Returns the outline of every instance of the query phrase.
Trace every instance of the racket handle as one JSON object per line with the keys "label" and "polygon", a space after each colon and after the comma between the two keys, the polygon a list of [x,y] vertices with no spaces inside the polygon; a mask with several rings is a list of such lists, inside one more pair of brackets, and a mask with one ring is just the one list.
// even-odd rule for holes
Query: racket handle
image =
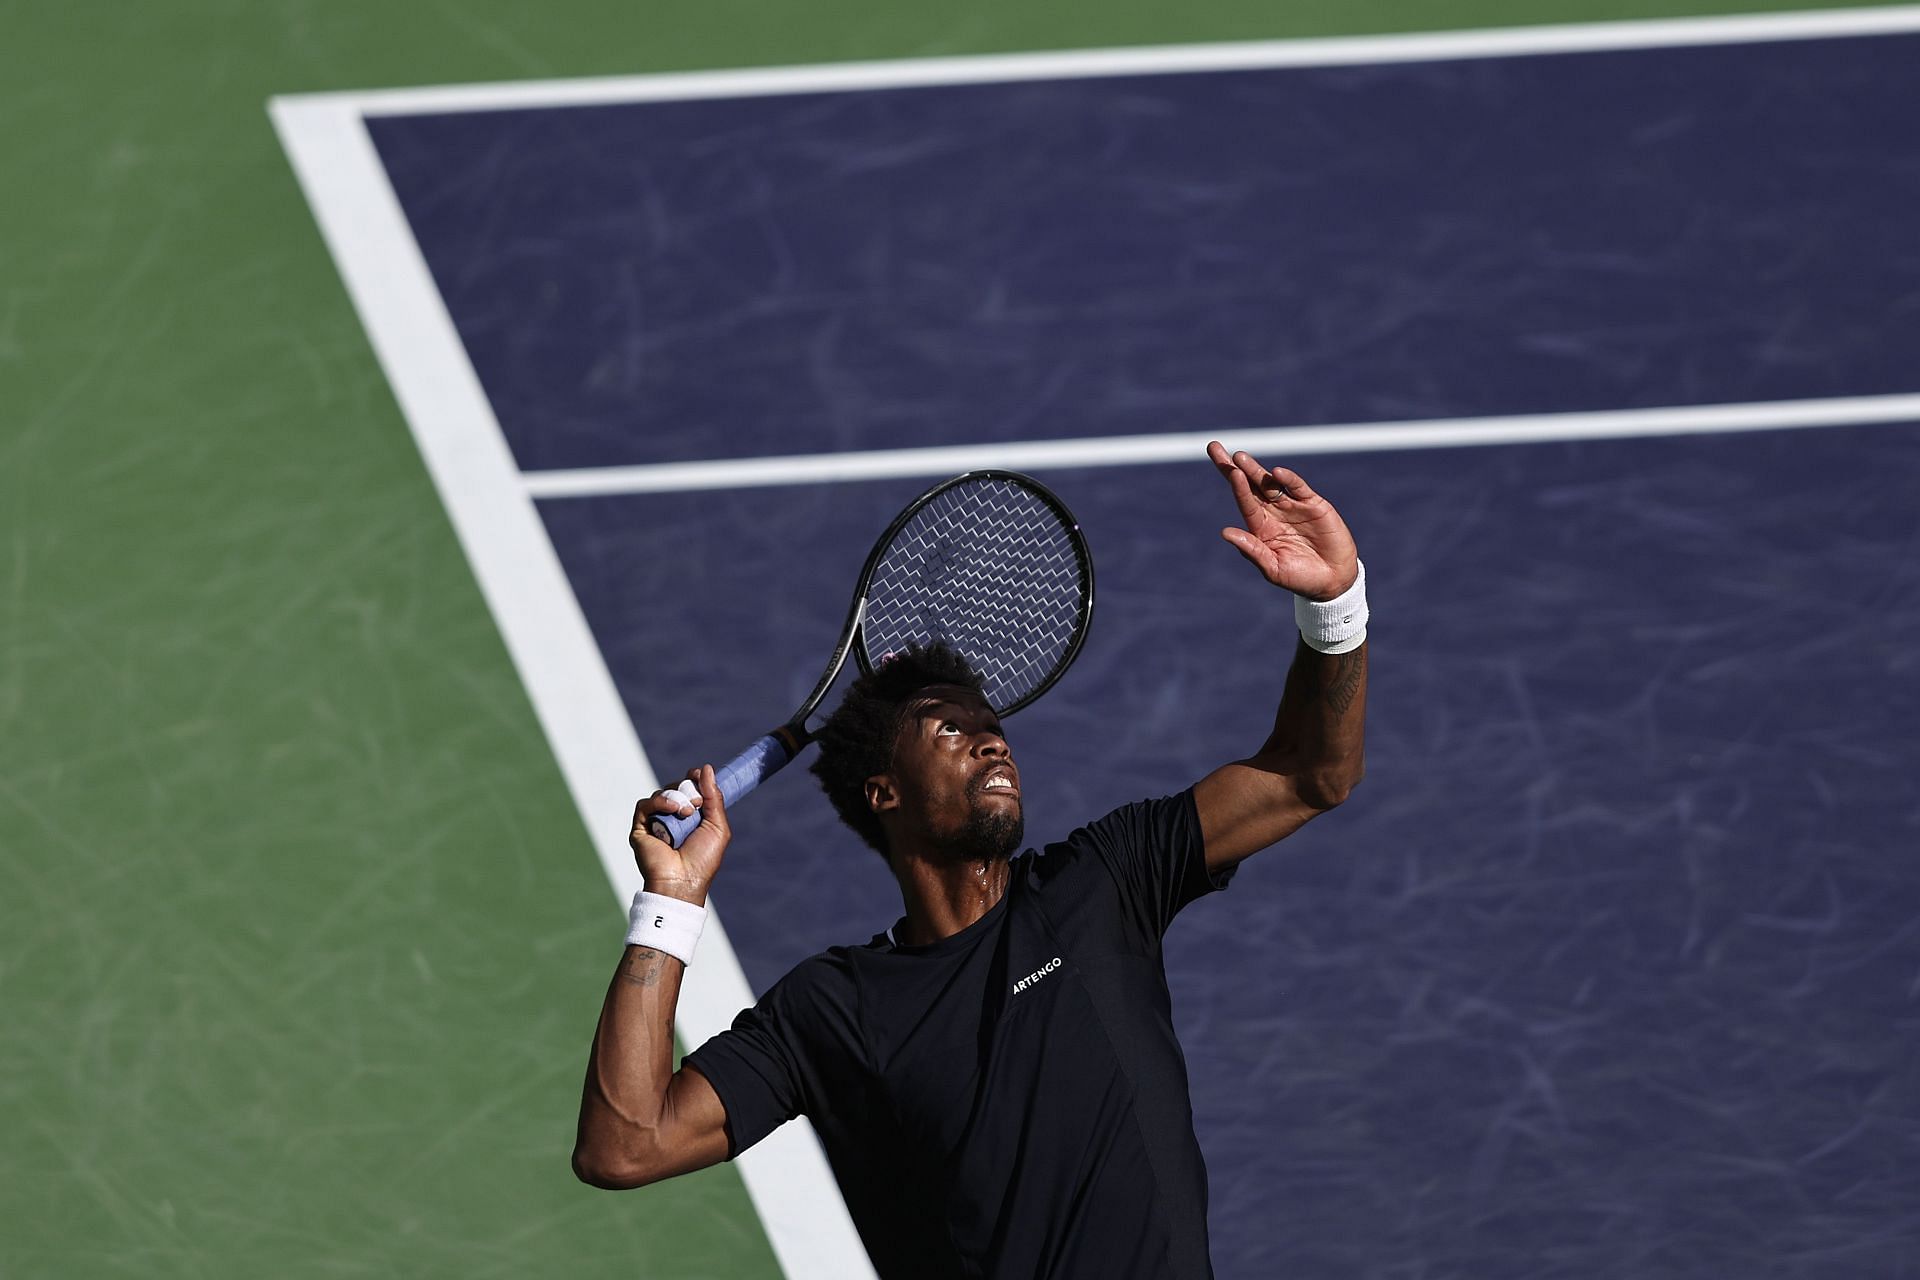
{"label": "racket handle", "polygon": [[[784,736],[776,732],[764,736],[717,771],[716,778],[723,801],[729,806],[749,793],[793,759],[798,750],[789,747]],[[686,817],[670,814],[654,818],[648,826],[652,833],[676,848],[699,825],[700,815],[697,809]]]}

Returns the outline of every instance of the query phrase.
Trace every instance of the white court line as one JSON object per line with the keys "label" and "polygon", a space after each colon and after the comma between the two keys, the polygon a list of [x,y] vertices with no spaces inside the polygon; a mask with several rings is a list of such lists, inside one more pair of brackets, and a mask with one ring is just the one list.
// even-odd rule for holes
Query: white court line
{"label": "white court line", "polygon": [[[623,830],[636,798],[657,787],[654,774],[539,517],[521,484],[512,458],[360,117],[352,104],[281,99],[269,112],[445,505],[561,767],[623,913],[640,881]],[[812,1129],[796,1120],[745,1153],[736,1162],[780,1265],[793,1280],[860,1280],[874,1273]],[[725,1028],[754,998],[715,908],[707,923],[697,963],[687,968],[676,1018],[684,1044],[696,1046]],[[619,938],[611,912],[607,920],[610,963]]]}
{"label": "white court line", "polygon": [[1920,4],[1773,14],[1609,22],[1381,36],[1323,38],[844,63],[824,65],[397,89],[305,95],[299,101],[338,101],[368,115],[434,113],[1022,81],[1288,67],[1331,66],[1695,46],[1920,33]]}
{"label": "white court line", "polygon": [[712,460],[522,472],[526,493],[540,499],[776,486],[954,474],[978,468],[1038,470],[1197,460],[1212,439],[1277,460],[1305,455],[1700,434],[1920,422],[1920,393],[1861,397],[1556,414],[1190,432]]}
{"label": "white court line", "polygon": [[[655,777],[531,501],[543,485],[565,487],[564,472],[521,478],[363,125],[369,115],[468,111],[1018,81],[1609,51],[1920,32],[1920,5],[1772,15],[1591,24],[1431,34],[1069,52],[297,95],[272,101],[272,119],[447,508],[622,907],[636,885],[631,859],[608,813],[627,814],[635,794],[653,787]],[[781,1267],[794,1280],[861,1280],[874,1274],[811,1130],[802,1122],[784,1127],[737,1162]],[[753,997],[716,914],[683,988],[678,1019],[684,1043],[697,1044],[719,1030]],[[1458,422],[1231,431],[1235,446],[1307,452],[1341,439],[1341,449],[1437,447],[1439,431]],[[985,454],[916,449],[800,462],[824,466],[912,467],[959,470],[985,463],[1043,468],[1050,454],[1021,457],[1014,445]],[[1129,449],[1176,448],[1184,458],[1203,435],[1185,435],[1031,446],[1075,450],[1081,466],[1094,443],[1115,463]],[[1760,421],[1751,415],[1742,425],[1694,426],[1691,430],[1754,430],[1769,425],[1838,425]],[[656,468],[678,488],[699,487],[699,473]],[[1522,419],[1493,420],[1491,430],[1524,430]],[[1669,433],[1621,424],[1615,435]],[[1393,444],[1393,428],[1415,433]]]}

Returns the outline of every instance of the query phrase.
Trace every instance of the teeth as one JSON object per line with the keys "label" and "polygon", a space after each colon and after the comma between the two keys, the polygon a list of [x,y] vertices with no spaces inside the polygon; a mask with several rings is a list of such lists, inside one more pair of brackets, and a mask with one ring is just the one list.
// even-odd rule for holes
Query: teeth
{"label": "teeth", "polygon": [[987,789],[1002,788],[1009,788],[1013,785],[1010,780],[1004,776],[995,776],[987,781],[985,785]]}

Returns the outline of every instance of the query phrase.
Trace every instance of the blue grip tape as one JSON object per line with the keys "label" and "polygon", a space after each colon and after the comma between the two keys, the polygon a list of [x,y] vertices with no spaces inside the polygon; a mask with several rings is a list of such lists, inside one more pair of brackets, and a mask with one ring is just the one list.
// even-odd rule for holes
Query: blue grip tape
{"label": "blue grip tape", "polygon": [[[717,771],[716,778],[724,804],[729,806],[752,791],[766,779],[790,762],[793,755],[777,735],[768,733]],[[656,818],[652,824],[655,832],[676,848],[699,825],[699,810],[685,817],[671,814]]]}

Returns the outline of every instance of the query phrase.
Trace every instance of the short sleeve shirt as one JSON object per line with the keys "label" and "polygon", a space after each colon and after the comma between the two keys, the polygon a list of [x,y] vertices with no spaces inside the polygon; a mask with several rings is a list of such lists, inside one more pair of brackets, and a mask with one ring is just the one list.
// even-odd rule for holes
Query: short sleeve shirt
{"label": "short sleeve shirt", "polygon": [[863,946],[835,948],[802,962],[724,1031],[685,1059],[713,1084],[726,1109],[731,1154],[736,1155],[797,1114],[812,1119],[877,1272],[886,1278],[1039,1277],[1115,1280],[1211,1277],[1206,1231],[1207,1178],[1193,1128],[1185,1061],[1174,1034],[1161,950],[1163,932],[1182,906],[1226,882],[1206,871],[1191,791],[1123,807],[1058,842],[1014,858],[1005,897],[967,930],[924,947],[896,947],[884,933]]}

